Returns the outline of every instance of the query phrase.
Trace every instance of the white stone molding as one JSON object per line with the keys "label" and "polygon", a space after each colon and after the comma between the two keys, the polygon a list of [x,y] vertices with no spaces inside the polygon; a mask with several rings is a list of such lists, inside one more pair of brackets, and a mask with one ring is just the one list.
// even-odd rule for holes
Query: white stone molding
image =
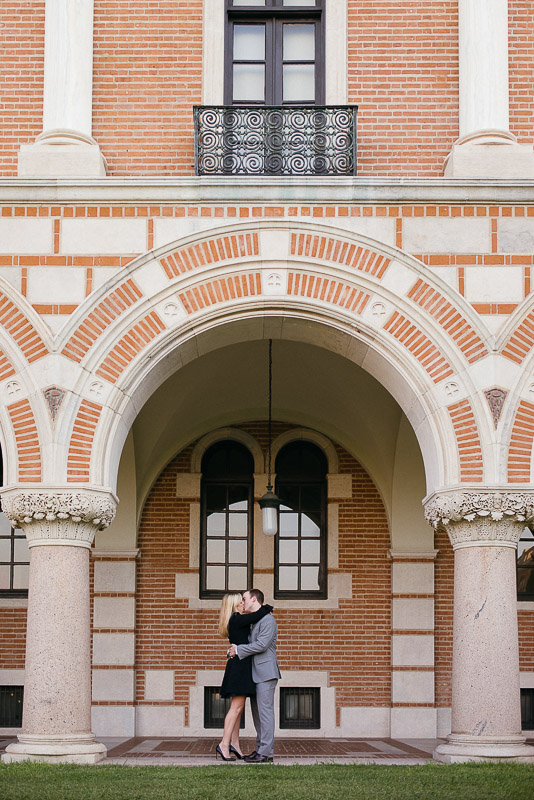
{"label": "white stone molding", "polygon": [[508,41],[508,0],[459,0],[458,6],[459,20],[459,127],[460,141],[468,141],[473,144],[508,142],[516,140],[509,131]]}
{"label": "white stone molding", "polygon": [[459,137],[446,161],[444,173],[447,177],[534,177],[534,153],[531,146],[517,145],[516,138],[509,130],[508,12],[508,0],[459,0]]}
{"label": "white stone molding", "polygon": [[424,501],[426,519],[435,530],[446,529],[454,549],[469,546],[506,546],[515,548],[525,524],[534,522],[534,492],[487,489],[476,489],[468,491],[454,490],[434,493]]}
{"label": "white stone molding", "polygon": [[264,457],[260,446],[256,439],[246,432],[237,428],[229,427],[214,430],[207,434],[198,441],[193,450],[191,457],[191,473],[200,473],[202,458],[207,449],[214,443],[227,439],[241,443],[251,452],[254,460],[254,473],[262,473],[264,470]]}
{"label": "white stone molding", "polygon": [[18,172],[19,176],[45,177],[64,176],[102,176],[106,174],[106,166],[97,144],[92,137],[93,18],[94,12],[94,0],[46,0],[45,13],[44,91],[43,100],[43,131],[37,139],[35,145],[23,145],[20,150]]}
{"label": "white stone molding", "polygon": [[56,488],[32,489],[8,488],[1,491],[2,509],[15,528],[23,528],[30,548],[39,545],[71,545],[90,548],[96,533],[108,527],[114,519],[118,499],[108,490]]}

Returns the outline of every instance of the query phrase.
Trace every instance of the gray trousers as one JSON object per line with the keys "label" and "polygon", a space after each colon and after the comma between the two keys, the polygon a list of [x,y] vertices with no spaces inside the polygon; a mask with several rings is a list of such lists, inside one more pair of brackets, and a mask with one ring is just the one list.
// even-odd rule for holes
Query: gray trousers
{"label": "gray trousers", "polygon": [[274,709],[274,694],[278,679],[274,679],[256,684],[256,695],[251,697],[251,707],[254,725],[257,733],[256,744],[256,751],[261,755],[273,757],[275,724]]}

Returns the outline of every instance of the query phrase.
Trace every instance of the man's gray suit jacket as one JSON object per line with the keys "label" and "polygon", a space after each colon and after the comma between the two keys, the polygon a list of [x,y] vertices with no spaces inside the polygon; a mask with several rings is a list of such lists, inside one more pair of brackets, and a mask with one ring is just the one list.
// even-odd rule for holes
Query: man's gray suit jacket
{"label": "man's gray suit jacket", "polygon": [[281,675],[278,665],[276,653],[277,627],[276,619],[270,614],[268,614],[252,626],[248,644],[237,645],[237,655],[239,660],[252,655],[252,677],[255,684],[270,680],[279,679]]}

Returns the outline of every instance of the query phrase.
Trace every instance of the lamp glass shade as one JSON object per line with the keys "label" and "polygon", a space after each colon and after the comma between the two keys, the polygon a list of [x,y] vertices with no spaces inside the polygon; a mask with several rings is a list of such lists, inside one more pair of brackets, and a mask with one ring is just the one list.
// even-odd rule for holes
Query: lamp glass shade
{"label": "lamp glass shade", "polygon": [[262,525],[264,534],[269,535],[274,535],[277,533],[278,523],[278,509],[280,505],[280,500],[272,491],[270,484],[267,488],[267,493],[260,498],[259,503],[262,513]]}
{"label": "lamp glass shade", "polygon": [[270,506],[264,506],[262,509],[262,521],[263,533],[267,535],[275,535],[277,532],[277,511],[276,507]]}

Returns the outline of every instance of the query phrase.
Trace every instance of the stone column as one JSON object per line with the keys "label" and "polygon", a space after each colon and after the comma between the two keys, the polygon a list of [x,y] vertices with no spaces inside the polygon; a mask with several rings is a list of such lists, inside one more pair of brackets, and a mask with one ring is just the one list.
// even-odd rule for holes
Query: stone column
{"label": "stone column", "polygon": [[9,745],[3,757],[4,762],[27,760],[56,762],[93,763],[105,757],[106,747],[97,742],[91,731],[91,682],[89,552],[96,531],[108,527],[114,516],[117,501],[109,491],[66,489],[39,489],[28,490],[8,489],[2,493],[2,508],[14,526],[25,530],[30,550],[30,572],[26,651],[23,727],[17,742]]}
{"label": "stone column", "polygon": [[455,552],[453,649],[452,702],[452,731],[447,744],[438,746],[433,758],[446,763],[485,760],[534,762],[534,747],[526,746],[521,727],[516,579],[516,548],[522,530],[527,522],[534,520],[534,494],[480,489],[472,491],[446,491],[433,494],[425,503],[425,515],[434,528],[446,528]]}
{"label": "stone column", "polygon": [[22,145],[19,156],[18,173],[20,177],[99,176],[106,174],[106,164],[92,135],[93,14],[94,0],[46,0],[45,13],[45,49],[43,115],[43,131],[33,145]]}
{"label": "stone column", "polygon": [[459,137],[445,163],[444,174],[448,177],[534,177],[534,154],[531,145],[518,145],[515,136],[509,131],[508,25],[508,0],[458,0],[459,26]]}

